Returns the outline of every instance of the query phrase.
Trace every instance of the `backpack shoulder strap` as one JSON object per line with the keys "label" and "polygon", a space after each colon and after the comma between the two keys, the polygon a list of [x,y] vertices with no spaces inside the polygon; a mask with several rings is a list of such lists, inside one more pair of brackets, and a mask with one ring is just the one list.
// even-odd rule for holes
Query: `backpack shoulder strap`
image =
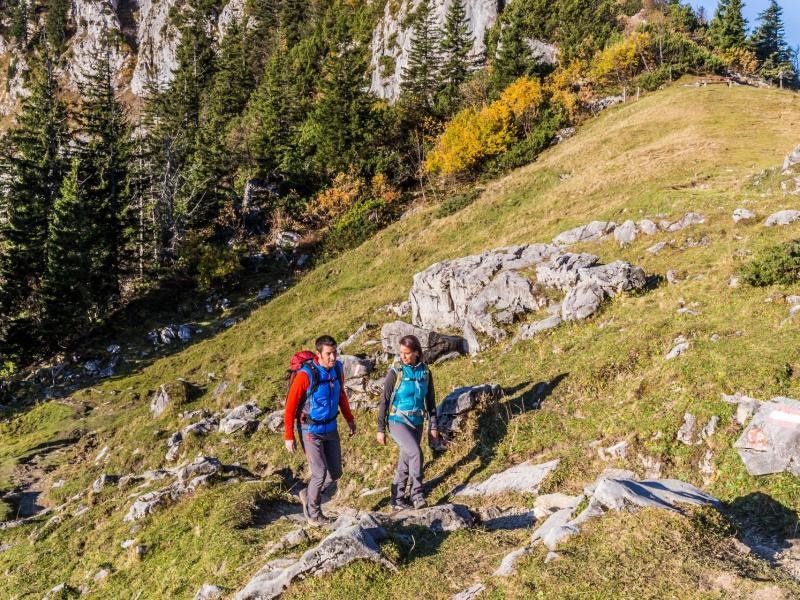
{"label": "backpack shoulder strap", "polygon": [[390,404],[393,404],[397,391],[402,383],[403,377],[403,370],[402,366],[393,366],[389,369],[395,373],[395,380],[392,392],[390,399]]}
{"label": "backpack shoulder strap", "polygon": [[311,361],[307,361],[299,370],[305,372],[309,380],[309,385],[306,393],[308,398],[309,397],[314,394],[319,385],[319,374],[313,363]]}

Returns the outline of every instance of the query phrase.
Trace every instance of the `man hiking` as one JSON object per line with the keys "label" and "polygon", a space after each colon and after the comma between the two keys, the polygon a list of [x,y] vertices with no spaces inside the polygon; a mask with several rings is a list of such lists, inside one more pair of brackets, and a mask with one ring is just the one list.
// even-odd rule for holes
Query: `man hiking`
{"label": "man hiking", "polygon": [[324,525],[332,521],[321,512],[321,495],[324,489],[336,482],[342,473],[340,440],[337,429],[337,418],[340,410],[347,421],[351,437],[356,433],[356,427],[344,388],[343,365],[337,358],[338,354],[336,341],[330,336],[324,334],[315,341],[316,355],[314,359],[306,361],[296,373],[290,385],[285,408],[284,421],[284,435],[286,450],[291,453],[295,451],[294,427],[299,414],[301,433],[301,444],[308,461],[311,474],[308,487],[300,492],[304,513],[309,523],[314,526]]}

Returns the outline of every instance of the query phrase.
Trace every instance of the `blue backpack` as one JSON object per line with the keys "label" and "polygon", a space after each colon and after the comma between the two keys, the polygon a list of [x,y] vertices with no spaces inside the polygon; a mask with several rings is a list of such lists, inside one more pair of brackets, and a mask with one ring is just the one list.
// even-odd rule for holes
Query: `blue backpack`
{"label": "blue backpack", "polygon": [[343,377],[343,368],[341,363],[337,360],[332,370],[325,369],[315,362],[308,361],[299,369],[306,373],[309,380],[309,386],[306,392],[306,398],[301,410],[300,420],[303,429],[318,434],[331,433],[337,429],[336,420],[338,416],[339,402]]}
{"label": "blue backpack", "polygon": [[421,363],[415,366],[403,365],[392,368],[396,376],[394,388],[390,402],[389,420],[404,423],[413,427],[420,427],[424,420],[425,399],[427,395],[430,382],[430,373],[427,365]]}

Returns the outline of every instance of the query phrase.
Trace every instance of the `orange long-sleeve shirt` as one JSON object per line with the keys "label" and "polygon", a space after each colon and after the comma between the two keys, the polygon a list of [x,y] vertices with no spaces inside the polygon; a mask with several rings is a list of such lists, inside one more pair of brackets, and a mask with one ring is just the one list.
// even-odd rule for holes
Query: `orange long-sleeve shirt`
{"label": "orange long-sleeve shirt", "polygon": [[[294,428],[296,416],[301,403],[305,400],[306,393],[310,384],[307,374],[303,371],[298,371],[289,390],[286,402],[284,416],[284,436],[285,440],[290,441],[295,439],[294,432]],[[352,422],[354,418],[352,414],[344,387],[344,381],[340,379],[339,409],[348,422]]]}

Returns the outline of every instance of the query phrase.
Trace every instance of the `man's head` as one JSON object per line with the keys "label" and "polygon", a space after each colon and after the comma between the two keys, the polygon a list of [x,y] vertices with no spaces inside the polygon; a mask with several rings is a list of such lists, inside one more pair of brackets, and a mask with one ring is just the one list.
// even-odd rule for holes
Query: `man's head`
{"label": "man's head", "polygon": [[337,343],[330,335],[324,335],[317,338],[315,345],[319,364],[325,368],[330,368],[334,366],[338,356]]}

